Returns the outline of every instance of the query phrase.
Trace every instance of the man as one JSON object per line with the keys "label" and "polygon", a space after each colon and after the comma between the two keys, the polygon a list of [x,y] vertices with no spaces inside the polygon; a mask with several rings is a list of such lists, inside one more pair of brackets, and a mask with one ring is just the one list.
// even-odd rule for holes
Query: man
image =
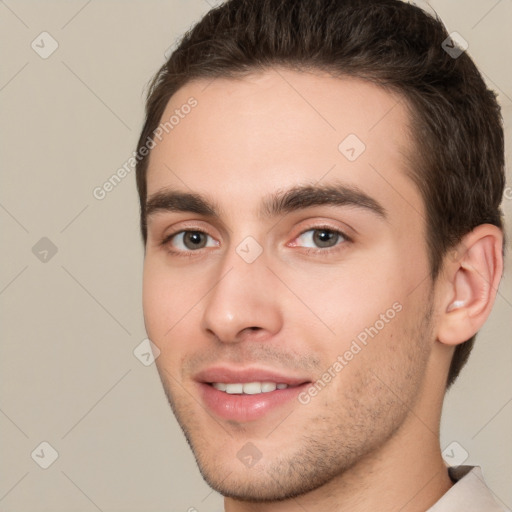
{"label": "man", "polygon": [[147,99],[147,118],[139,140],[137,176],[145,254],[143,302],[147,334],[160,352],[156,364],[168,399],[208,484],[224,496],[226,511],[367,510],[414,512],[418,511],[502,511],[487,489],[479,467],[447,468],[440,453],[439,427],[443,396],[465,363],[477,332],[489,316],[501,277],[503,237],[500,205],[504,184],[504,150],[499,108],[468,55],[457,47],[440,22],[414,6],[394,0],[232,0],[209,12],[185,37],[152,82]]}

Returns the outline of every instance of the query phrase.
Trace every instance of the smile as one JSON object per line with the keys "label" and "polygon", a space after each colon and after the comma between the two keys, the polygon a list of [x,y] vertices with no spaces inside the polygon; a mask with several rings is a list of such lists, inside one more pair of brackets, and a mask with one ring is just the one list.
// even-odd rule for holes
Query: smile
{"label": "smile", "polygon": [[289,387],[286,383],[265,382],[232,383],[221,383],[215,382],[211,385],[218,390],[230,394],[246,394],[251,395],[271,392],[277,389],[281,390]]}
{"label": "smile", "polygon": [[295,398],[312,382],[310,378],[286,374],[274,370],[249,368],[234,368],[230,366],[218,366],[206,369],[195,375],[196,385],[201,402],[209,412],[220,419],[244,423],[263,419],[272,412],[277,412],[289,408],[291,404],[297,403]]}

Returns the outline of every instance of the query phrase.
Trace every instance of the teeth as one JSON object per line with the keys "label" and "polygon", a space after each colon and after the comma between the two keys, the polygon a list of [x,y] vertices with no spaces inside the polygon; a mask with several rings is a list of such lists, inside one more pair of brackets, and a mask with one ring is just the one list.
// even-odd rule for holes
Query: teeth
{"label": "teeth", "polygon": [[258,394],[262,392],[262,388],[261,383],[257,382],[252,382],[254,383],[249,383],[243,384],[243,393],[246,394]]}
{"label": "teeth", "polygon": [[288,384],[271,382],[252,382],[248,383],[212,383],[213,387],[218,390],[231,394],[257,394],[271,392],[277,389],[281,390],[289,387]]}
{"label": "teeth", "polygon": [[227,384],[226,387],[226,393],[231,394],[239,394],[243,393],[243,384],[241,383],[235,383],[233,384]]}
{"label": "teeth", "polygon": [[[261,391],[265,393],[266,392],[270,392],[275,390],[277,386],[275,383],[271,382],[265,382],[261,384]],[[286,385],[285,385],[286,387],[288,386]]]}

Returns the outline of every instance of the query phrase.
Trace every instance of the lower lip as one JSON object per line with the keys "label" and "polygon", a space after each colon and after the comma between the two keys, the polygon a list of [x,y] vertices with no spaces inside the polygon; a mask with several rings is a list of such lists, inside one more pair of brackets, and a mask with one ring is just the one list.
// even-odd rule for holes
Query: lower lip
{"label": "lower lip", "polygon": [[229,394],[215,389],[212,385],[204,383],[199,383],[200,391],[203,401],[211,412],[223,419],[241,422],[248,422],[260,419],[272,410],[276,409],[297,398],[301,391],[308,387],[309,383],[270,392],[251,395],[247,394]]}

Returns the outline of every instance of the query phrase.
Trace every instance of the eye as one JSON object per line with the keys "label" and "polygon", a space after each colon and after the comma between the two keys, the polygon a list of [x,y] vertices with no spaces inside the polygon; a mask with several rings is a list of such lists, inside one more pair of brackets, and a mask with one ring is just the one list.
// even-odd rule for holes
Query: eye
{"label": "eye", "polygon": [[[308,230],[299,235],[296,240],[300,240],[303,247],[316,249],[321,248],[328,248],[334,247],[340,243],[350,240],[340,231],[326,227],[317,227]],[[299,245],[295,243],[292,245]]]}
{"label": "eye", "polygon": [[[207,247],[214,247],[218,245],[218,242],[213,241],[213,238],[205,232],[197,230],[184,230],[172,234],[165,238],[162,245],[169,245],[173,248],[171,252],[186,252],[193,251]],[[213,242],[208,245],[208,238],[210,238]]]}

